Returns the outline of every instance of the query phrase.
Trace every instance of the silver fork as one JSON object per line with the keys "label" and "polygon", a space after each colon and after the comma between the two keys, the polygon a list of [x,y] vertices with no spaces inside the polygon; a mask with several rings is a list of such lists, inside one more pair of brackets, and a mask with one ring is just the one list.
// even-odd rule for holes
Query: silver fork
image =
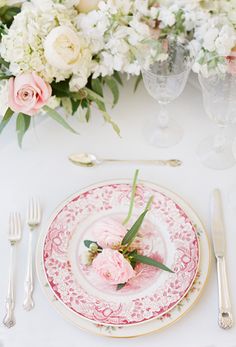
{"label": "silver fork", "polygon": [[27,213],[27,222],[29,229],[28,252],[27,269],[25,283],[25,298],[23,303],[23,307],[26,311],[30,311],[34,306],[33,294],[34,288],[33,267],[33,263],[32,236],[33,232],[38,225],[40,224],[41,220],[41,213],[40,204],[37,198],[32,198],[29,202]]}
{"label": "silver fork", "polygon": [[21,237],[21,221],[20,214],[18,213],[11,213],[10,215],[9,222],[8,239],[10,243],[10,257],[9,274],[8,287],[6,301],[6,314],[3,320],[3,324],[7,327],[10,328],[14,326],[16,322],[15,319],[14,313],[15,303],[15,292],[14,288],[15,270],[15,248],[16,244],[20,241]]}

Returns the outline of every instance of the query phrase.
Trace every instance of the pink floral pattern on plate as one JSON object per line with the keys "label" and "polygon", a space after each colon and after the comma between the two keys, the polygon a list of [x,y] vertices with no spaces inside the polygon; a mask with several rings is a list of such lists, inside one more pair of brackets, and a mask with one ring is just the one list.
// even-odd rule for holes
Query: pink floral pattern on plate
{"label": "pink floral pattern on plate", "polygon": [[[74,233],[80,232],[80,225],[83,221],[100,214],[116,215],[122,206],[127,211],[130,199],[131,185],[118,183],[101,185],[78,194],[61,209],[51,224],[46,234],[43,253],[44,268],[48,282],[56,297],[68,307],[82,317],[101,324],[118,325],[137,324],[160,316],[166,313],[180,302],[190,288],[195,278],[199,262],[199,249],[197,233],[193,224],[181,207],[170,198],[153,187],[146,184],[139,184],[135,200],[135,211],[142,212],[150,196],[154,194],[154,202],[147,218],[149,222],[157,226],[158,233],[163,233],[167,249],[167,256],[163,250],[161,256],[158,250],[150,246],[149,241],[153,233],[147,234],[144,241],[140,235],[141,250],[143,254],[151,254],[158,259],[170,260],[167,264],[175,273],[171,274],[148,267],[139,265],[137,271],[141,278],[135,280],[121,290],[119,294],[112,295],[112,288],[106,291],[106,288],[101,289],[103,296],[97,295],[95,290],[89,291],[77,279],[69,257],[70,242],[72,242]],[[83,242],[83,234],[79,242]],[[104,290],[107,294],[104,298]],[[144,287],[140,286],[143,281]],[[86,269],[84,273],[86,279]]]}

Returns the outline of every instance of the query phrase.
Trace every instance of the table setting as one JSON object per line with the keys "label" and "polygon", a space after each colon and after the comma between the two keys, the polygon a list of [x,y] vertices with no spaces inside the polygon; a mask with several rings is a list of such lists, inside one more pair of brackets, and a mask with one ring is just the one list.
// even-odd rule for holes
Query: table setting
{"label": "table setting", "polygon": [[139,341],[144,346],[236,347],[235,296],[236,282],[234,274],[235,254],[236,192],[236,76],[235,71],[236,23],[234,13],[236,4],[225,1],[158,1],[59,1],[45,0],[40,3],[33,1],[0,1],[1,39],[0,48],[1,64],[0,109],[1,201],[0,236],[1,271],[0,294],[0,347],[28,347],[32,346],[61,347],[67,344],[74,347],[80,344],[101,346],[136,345]]}

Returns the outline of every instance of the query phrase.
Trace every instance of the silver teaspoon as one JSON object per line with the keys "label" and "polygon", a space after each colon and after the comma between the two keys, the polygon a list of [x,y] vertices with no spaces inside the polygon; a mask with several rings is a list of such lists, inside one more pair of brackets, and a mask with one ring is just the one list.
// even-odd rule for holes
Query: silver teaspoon
{"label": "silver teaspoon", "polygon": [[72,154],[68,157],[69,159],[73,164],[85,167],[91,167],[102,164],[103,163],[126,163],[147,164],[151,164],[160,166],[164,166],[177,167],[182,165],[182,161],[180,160],[175,159],[163,160],[159,160],[137,159],[119,159],[101,158],[97,158],[94,154],[86,153],[81,153],[79,154]]}

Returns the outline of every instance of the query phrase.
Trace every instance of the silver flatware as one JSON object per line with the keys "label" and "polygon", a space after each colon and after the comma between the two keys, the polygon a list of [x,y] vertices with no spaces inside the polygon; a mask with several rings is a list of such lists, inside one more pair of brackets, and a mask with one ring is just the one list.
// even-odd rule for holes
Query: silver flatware
{"label": "silver flatware", "polygon": [[27,222],[29,229],[28,250],[27,269],[25,283],[25,297],[23,305],[23,308],[27,311],[29,311],[33,309],[34,305],[33,295],[34,287],[33,254],[33,243],[32,245],[33,237],[33,233],[34,231],[40,223],[41,221],[41,210],[39,201],[35,198],[31,198],[29,202],[27,213]]}
{"label": "silver flatware", "polygon": [[228,329],[232,327],[233,323],[233,317],[231,307],[227,274],[226,265],[226,258],[225,260],[226,252],[226,248],[225,231],[223,215],[222,203],[220,191],[216,188],[213,192],[212,203],[212,218],[211,216],[212,224],[212,234],[214,250],[215,255],[217,262],[218,291],[219,297],[219,317],[218,322],[221,328]]}
{"label": "silver flatware", "polygon": [[21,219],[19,213],[11,213],[9,218],[9,222],[8,239],[10,243],[10,257],[9,274],[8,287],[6,301],[6,314],[3,320],[3,324],[8,328],[13,327],[16,323],[14,314],[15,302],[15,290],[14,286],[15,278],[15,252],[17,243],[21,240]]}
{"label": "silver flatware", "polygon": [[69,159],[73,164],[85,167],[91,167],[105,163],[124,163],[145,164],[150,164],[154,165],[163,166],[177,167],[182,165],[182,161],[177,159],[171,159],[165,160],[157,159],[159,160],[139,159],[121,159],[103,158],[99,158],[94,155],[95,154],[87,153],[81,153],[77,154],[70,154]]}

